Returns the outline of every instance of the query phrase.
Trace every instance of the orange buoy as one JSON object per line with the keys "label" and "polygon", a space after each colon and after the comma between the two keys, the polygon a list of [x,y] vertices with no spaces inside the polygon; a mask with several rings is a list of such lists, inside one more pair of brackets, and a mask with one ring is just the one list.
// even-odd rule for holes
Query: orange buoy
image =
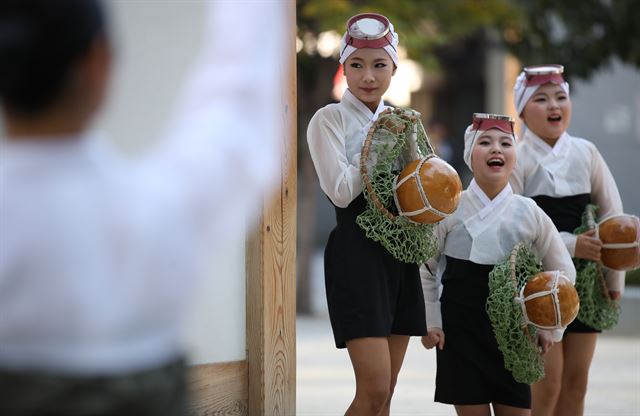
{"label": "orange buoy", "polygon": [[640,219],[634,215],[620,214],[601,220],[597,228],[597,235],[603,244],[601,252],[601,261],[603,265],[613,270],[626,271],[640,267]]}
{"label": "orange buoy", "polygon": [[533,276],[522,289],[518,299],[522,306],[526,322],[542,329],[557,329],[564,328],[576,318],[579,310],[579,298],[576,289],[569,279],[561,271],[543,271]]}
{"label": "orange buoy", "polygon": [[454,212],[457,208],[462,190],[462,185],[458,174],[454,168],[445,161],[434,155],[410,162],[396,178],[394,184],[394,198],[399,214],[404,216],[412,222],[426,224],[435,224]]}

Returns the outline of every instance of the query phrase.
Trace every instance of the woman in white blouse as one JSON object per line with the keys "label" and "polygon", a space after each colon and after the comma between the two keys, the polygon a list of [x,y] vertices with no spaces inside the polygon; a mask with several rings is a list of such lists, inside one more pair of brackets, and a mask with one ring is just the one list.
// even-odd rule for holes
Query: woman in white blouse
{"label": "woman in white blouse", "polygon": [[[393,392],[410,336],[426,334],[423,301],[417,265],[404,263],[395,259],[382,245],[366,237],[365,233],[355,222],[357,216],[365,210],[366,204],[362,191],[362,180],[359,168],[360,151],[369,128],[386,107],[381,98],[389,86],[398,61],[397,50],[398,40],[392,26],[384,16],[371,13],[355,16],[349,20],[342,44],[340,61],[344,66],[348,87],[339,103],[319,109],[310,122],[307,135],[311,155],[323,191],[335,206],[337,223],[329,238],[325,252],[325,282],[329,311],[336,347],[348,349],[356,380],[355,398],[346,412],[347,415],[388,415]],[[373,40],[363,39],[368,34]]]}
{"label": "woman in white blouse", "polygon": [[[524,416],[530,414],[531,393],[529,385],[516,382],[510,372],[505,369],[503,356],[498,347],[485,306],[489,294],[488,276],[494,265],[503,261],[518,242],[528,244],[541,261],[545,270],[563,270],[570,279],[575,280],[575,270],[570,257],[552,221],[532,200],[513,194],[508,181],[516,162],[515,139],[512,122],[473,117],[475,122],[466,129],[464,159],[474,176],[469,186],[462,194],[457,211],[437,225],[435,229],[439,244],[438,255],[421,268],[421,273],[429,335],[422,338],[426,348],[437,347],[436,401],[454,405],[459,416],[490,415],[490,404],[497,416],[505,415]],[[561,335],[539,330],[541,348],[546,352]]]}
{"label": "woman in white blouse", "polygon": [[[527,129],[518,146],[518,162],[511,179],[514,192],[530,197],[549,215],[558,229],[570,254],[575,258],[599,261],[602,244],[592,231],[574,236],[573,231],[581,225],[581,219],[587,205],[591,203],[598,205],[598,217],[602,218],[623,213],[622,202],[614,179],[606,163],[595,146],[589,141],[569,135],[567,131],[571,119],[572,107],[569,92],[569,85],[562,77],[563,67],[559,65],[543,65],[525,68],[518,78],[514,90],[515,106]],[[533,386],[533,415],[581,415],[584,410],[584,401],[587,388],[589,368],[594,354],[598,331],[577,319],[567,327],[563,341],[551,349],[545,360],[545,378]],[[624,272],[607,270],[605,276],[611,299],[618,300],[624,288]]]}

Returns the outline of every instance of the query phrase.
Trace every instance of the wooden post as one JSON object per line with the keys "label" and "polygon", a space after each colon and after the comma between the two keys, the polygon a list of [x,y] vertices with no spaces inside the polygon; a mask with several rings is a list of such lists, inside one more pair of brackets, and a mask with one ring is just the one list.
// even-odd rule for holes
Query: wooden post
{"label": "wooden post", "polygon": [[296,135],[295,2],[284,2],[291,32],[287,39],[288,44],[283,46],[289,51],[288,61],[283,64],[280,75],[285,87],[280,98],[273,99],[276,106],[280,101],[285,136],[281,163],[282,173],[279,191],[273,200],[266,201],[260,225],[247,244],[247,350],[248,372],[248,414],[274,416],[295,414],[295,357],[295,321],[296,219]]}

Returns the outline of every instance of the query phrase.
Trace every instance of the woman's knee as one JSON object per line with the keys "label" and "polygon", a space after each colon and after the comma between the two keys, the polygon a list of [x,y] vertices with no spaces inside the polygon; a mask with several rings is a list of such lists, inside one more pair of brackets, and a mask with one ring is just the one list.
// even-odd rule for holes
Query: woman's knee
{"label": "woman's knee", "polygon": [[588,378],[588,374],[576,374],[567,376],[563,381],[563,397],[565,394],[573,400],[583,400],[587,392]]}
{"label": "woman's knee", "polygon": [[379,410],[383,408],[391,396],[392,392],[388,385],[381,383],[377,383],[368,386],[360,391],[361,395],[360,395],[363,402],[367,403],[370,408],[375,410]]}
{"label": "woman's knee", "polygon": [[560,394],[562,386],[562,381],[560,377],[544,377],[546,378],[532,386],[532,394],[535,401],[539,403],[555,403],[557,400]]}

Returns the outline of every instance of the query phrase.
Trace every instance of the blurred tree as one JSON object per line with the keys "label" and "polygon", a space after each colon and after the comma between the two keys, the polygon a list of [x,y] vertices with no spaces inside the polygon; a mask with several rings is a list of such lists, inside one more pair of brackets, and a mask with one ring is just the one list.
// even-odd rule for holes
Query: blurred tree
{"label": "blurred tree", "polygon": [[584,0],[580,1],[520,0],[519,3],[526,17],[522,23],[520,31],[510,32],[506,38],[508,47],[525,65],[539,62],[564,64],[568,77],[589,78],[592,73],[600,68],[609,65],[613,58],[640,68],[640,3],[636,0]]}

